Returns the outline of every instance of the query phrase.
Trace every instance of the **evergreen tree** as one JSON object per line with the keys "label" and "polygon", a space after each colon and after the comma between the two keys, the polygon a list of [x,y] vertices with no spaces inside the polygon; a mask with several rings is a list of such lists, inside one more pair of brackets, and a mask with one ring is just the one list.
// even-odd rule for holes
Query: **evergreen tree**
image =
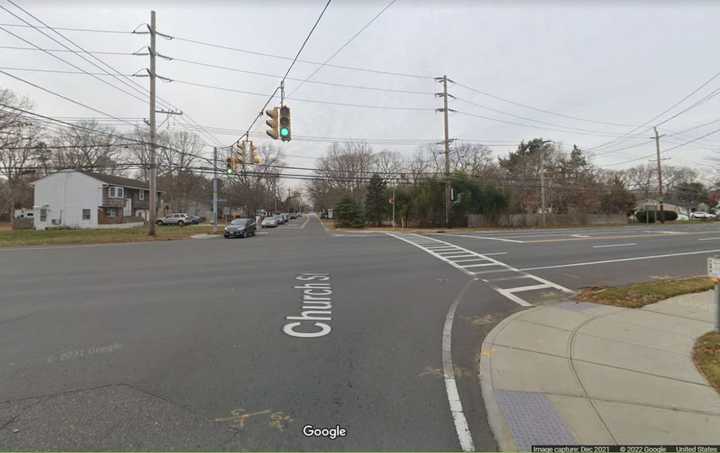
{"label": "evergreen tree", "polygon": [[377,226],[381,226],[386,210],[386,182],[376,173],[371,178],[368,184],[365,207],[366,215],[369,221]]}

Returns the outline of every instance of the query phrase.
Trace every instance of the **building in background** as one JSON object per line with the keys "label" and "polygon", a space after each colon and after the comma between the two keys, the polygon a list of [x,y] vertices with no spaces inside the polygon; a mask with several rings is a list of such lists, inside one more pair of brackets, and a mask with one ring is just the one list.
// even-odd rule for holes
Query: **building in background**
{"label": "building in background", "polygon": [[[33,216],[34,228],[40,230],[55,227],[82,228],[119,228],[143,225],[149,217],[149,184],[142,181],[116,176],[70,170],[63,170],[38,179],[33,183],[34,191]],[[158,191],[158,207],[163,205],[161,198],[162,192]]]}

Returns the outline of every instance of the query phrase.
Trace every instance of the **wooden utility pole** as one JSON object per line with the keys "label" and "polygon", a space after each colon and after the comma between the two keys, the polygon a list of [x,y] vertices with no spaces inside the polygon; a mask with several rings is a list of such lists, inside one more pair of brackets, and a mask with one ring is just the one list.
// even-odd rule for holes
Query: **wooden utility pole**
{"label": "wooden utility pole", "polygon": [[218,153],[217,155],[218,150],[216,146],[213,149],[213,178],[212,182],[213,194],[213,233],[217,233],[218,215],[218,186],[217,167],[218,163],[217,161]]}
{"label": "wooden utility pole", "polygon": [[150,133],[150,175],[149,226],[148,235],[155,236],[156,232],[157,210],[157,179],[156,156],[156,15],[155,11],[151,11],[151,22],[149,27],[150,41],[150,69],[149,73],[150,87],[150,109],[149,113]]}
{"label": "wooden utility pole", "polygon": [[441,77],[436,77],[435,80],[443,84],[443,91],[440,93],[436,93],[436,96],[443,97],[443,108],[436,109],[436,111],[442,111],[444,119],[444,138],[445,170],[445,194],[444,225],[449,228],[450,225],[450,211],[451,201],[450,178],[450,166],[449,147],[451,140],[449,137],[448,113],[453,110],[448,108],[448,97],[455,97],[447,93],[447,82],[454,82],[446,77],[446,74]]}
{"label": "wooden utility pole", "polygon": [[544,174],[545,148],[545,144],[542,144],[540,151],[540,173],[541,195],[541,217],[542,227],[546,227],[546,209],[545,186]]}
{"label": "wooden utility pole", "polygon": [[654,135],[656,146],[657,159],[658,181],[658,194],[659,198],[660,218],[660,222],[664,224],[664,215],[663,194],[662,173],[662,169],[660,151],[660,144],[659,140],[661,136],[658,133],[657,127],[653,127],[654,131]]}

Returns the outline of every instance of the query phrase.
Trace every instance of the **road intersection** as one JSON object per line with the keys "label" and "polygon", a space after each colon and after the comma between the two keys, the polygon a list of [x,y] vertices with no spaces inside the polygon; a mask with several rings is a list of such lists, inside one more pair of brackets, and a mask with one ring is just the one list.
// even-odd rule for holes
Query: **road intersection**
{"label": "road intersection", "polygon": [[[574,291],[587,286],[620,284],[664,277],[704,274],[706,257],[720,252],[720,227],[714,224],[638,226],[511,231],[367,234],[337,233],[324,229],[316,217],[309,217],[246,240],[207,239],[145,244],[0,250],[0,328],[0,449],[57,449],[350,450],[493,450],[498,447],[488,426],[475,366],[484,336],[502,319],[531,305],[549,305],[570,300]],[[331,328],[317,338],[289,335],[284,326],[309,319]],[[337,427],[347,430],[345,436],[305,435]],[[321,287],[304,287],[309,283],[329,283]]]}

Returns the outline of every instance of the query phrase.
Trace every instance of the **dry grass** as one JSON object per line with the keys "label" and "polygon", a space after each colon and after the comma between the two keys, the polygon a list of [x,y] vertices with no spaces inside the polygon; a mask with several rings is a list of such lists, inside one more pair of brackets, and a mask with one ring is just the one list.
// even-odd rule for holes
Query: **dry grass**
{"label": "dry grass", "polygon": [[715,285],[709,277],[693,277],[682,279],[665,279],[633,284],[628,286],[603,288],[588,288],[581,291],[577,296],[579,300],[629,308],[637,308],[679,295],[700,292],[712,289]]}
{"label": "dry grass", "polygon": [[693,359],[695,364],[698,369],[715,389],[720,393],[720,332],[709,332],[697,339],[693,351]]}
{"label": "dry grass", "polygon": [[0,230],[0,247],[42,246],[47,245],[89,244],[135,242],[186,239],[195,234],[208,233],[212,232],[212,227],[204,225],[195,225],[186,227],[166,226],[158,226],[156,230],[158,234],[154,237],[147,236],[147,227],[126,229],[67,230],[47,230],[43,231],[27,230]]}

